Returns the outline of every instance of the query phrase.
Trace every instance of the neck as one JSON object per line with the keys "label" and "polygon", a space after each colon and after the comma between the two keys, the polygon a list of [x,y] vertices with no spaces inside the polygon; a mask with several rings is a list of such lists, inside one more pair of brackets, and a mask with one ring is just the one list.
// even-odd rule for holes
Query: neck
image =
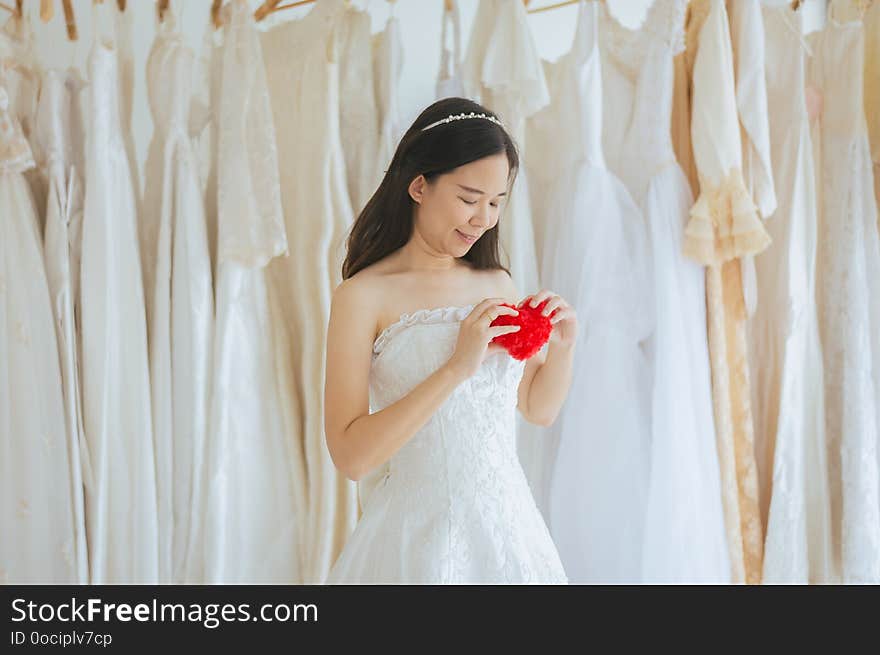
{"label": "neck", "polygon": [[449,254],[440,252],[430,247],[416,231],[408,243],[401,248],[398,255],[401,266],[408,270],[415,271],[434,271],[439,272],[456,270],[463,265],[462,261]]}

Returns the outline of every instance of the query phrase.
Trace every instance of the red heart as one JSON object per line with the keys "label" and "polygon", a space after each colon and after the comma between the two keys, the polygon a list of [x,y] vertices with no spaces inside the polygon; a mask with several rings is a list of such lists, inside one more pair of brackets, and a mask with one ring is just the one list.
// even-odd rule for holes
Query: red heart
{"label": "red heart", "polygon": [[550,320],[550,316],[545,316],[541,313],[549,300],[549,298],[533,308],[527,302],[520,307],[506,303],[501,304],[518,310],[519,314],[514,316],[504,314],[497,317],[490,325],[494,326],[505,325],[519,325],[521,330],[511,333],[497,336],[491,341],[504,347],[515,360],[526,360],[535,355],[549,339],[553,326]]}

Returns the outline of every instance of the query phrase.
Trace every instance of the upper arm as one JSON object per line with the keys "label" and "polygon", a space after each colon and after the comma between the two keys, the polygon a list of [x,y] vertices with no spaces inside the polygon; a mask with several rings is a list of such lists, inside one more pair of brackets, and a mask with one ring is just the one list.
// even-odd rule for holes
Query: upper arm
{"label": "upper arm", "polygon": [[[542,347],[535,355],[526,361],[524,372],[518,387],[517,396],[517,407],[526,420],[535,424],[535,419],[530,413],[528,405],[528,397],[532,382],[539,368],[546,360],[546,347]],[[499,277],[502,287],[501,296],[511,299],[514,304],[518,304],[523,298],[512,279],[505,271],[499,271]]]}
{"label": "upper arm", "polygon": [[333,292],[326,344],[326,369],[324,395],[324,427],[329,451],[336,464],[340,439],[349,425],[361,416],[369,414],[369,380],[374,334],[377,323],[375,306],[363,281],[350,278],[341,283]]}

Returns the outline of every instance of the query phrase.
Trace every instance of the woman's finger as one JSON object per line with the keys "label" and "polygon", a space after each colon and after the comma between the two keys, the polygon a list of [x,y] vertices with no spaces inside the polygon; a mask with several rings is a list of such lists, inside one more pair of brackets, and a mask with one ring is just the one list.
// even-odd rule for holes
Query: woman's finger
{"label": "woman's finger", "polygon": [[496,303],[504,299],[499,298],[486,298],[479,302],[472,310],[466,319],[470,318],[473,321],[479,320],[483,315],[487,308]]}
{"label": "woman's finger", "polygon": [[489,336],[492,338],[502,335],[512,333],[519,331],[520,327],[519,325],[512,325],[508,326],[496,326],[489,328]]}
{"label": "woman's finger", "polygon": [[534,308],[541,304],[544,300],[554,294],[549,290],[543,289],[532,296],[530,301],[529,306]]}
{"label": "woman's finger", "polygon": [[563,306],[564,302],[562,298],[558,295],[554,295],[549,298],[547,303],[542,311],[542,315],[549,316],[552,312],[558,308]]}
{"label": "woman's finger", "polygon": [[564,320],[574,317],[574,312],[570,309],[566,308],[562,308],[555,313],[550,319],[551,324],[554,324],[562,320]]}

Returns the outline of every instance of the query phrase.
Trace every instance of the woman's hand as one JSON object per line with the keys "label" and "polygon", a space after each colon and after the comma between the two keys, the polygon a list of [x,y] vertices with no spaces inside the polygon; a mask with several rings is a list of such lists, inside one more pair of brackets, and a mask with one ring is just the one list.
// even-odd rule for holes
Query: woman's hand
{"label": "woman's hand", "polygon": [[491,322],[503,314],[515,316],[520,312],[510,307],[501,306],[506,300],[502,298],[487,298],[476,305],[461,324],[454,352],[447,364],[463,379],[471,377],[478,369],[487,355],[503,349],[497,344],[489,343],[497,336],[518,331],[521,327],[517,325],[498,326],[490,327]]}
{"label": "woman's hand", "polygon": [[560,296],[549,290],[545,289],[536,294],[526,297],[517,307],[521,307],[528,303],[530,307],[535,307],[541,304],[544,300],[549,300],[542,311],[542,315],[549,316],[553,329],[551,333],[550,341],[561,346],[572,347],[576,340],[578,332],[578,324],[575,309]]}

